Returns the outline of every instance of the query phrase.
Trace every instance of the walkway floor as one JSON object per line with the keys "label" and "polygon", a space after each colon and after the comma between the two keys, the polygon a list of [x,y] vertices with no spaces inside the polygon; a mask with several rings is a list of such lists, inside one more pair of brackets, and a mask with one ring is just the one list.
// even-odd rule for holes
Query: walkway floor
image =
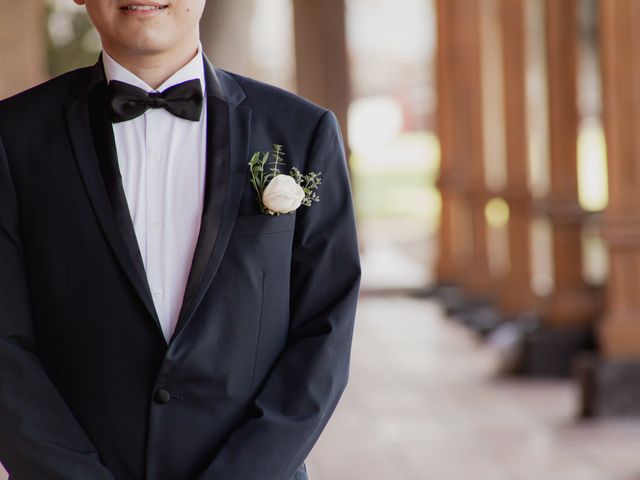
{"label": "walkway floor", "polygon": [[571,381],[532,381],[493,378],[497,359],[464,328],[444,318],[439,307],[432,302],[401,297],[362,297],[359,305],[349,386],[331,421],[307,462],[311,480],[640,480],[640,421],[625,420],[579,423],[574,420],[577,396]]}
{"label": "walkway floor", "polygon": [[307,462],[311,480],[640,480],[640,420],[600,420],[596,422],[579,422],[575,420],[577,393],[571,380],[549,381],[495,378],[496,359],[468,330],[444,318],[438,305],[429,301],[395,297],[363,297],[360,302],[353,351],[350,383],[331,421]]}

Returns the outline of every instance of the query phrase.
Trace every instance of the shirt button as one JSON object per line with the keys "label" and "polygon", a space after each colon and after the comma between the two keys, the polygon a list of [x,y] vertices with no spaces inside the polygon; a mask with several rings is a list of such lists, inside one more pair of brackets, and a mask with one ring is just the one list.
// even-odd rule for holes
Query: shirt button
{"label": "shirt button", "polygon": [[163,297],[164,291],[160,289],[153,292],[153,296],[157,298]]}
{"label": "shirt button", "polygon": [[160,221],[155,221],[153,225],[153,231],[157,231],[156,232],[160,230],[162,226],[162,222]]}
{"label": "shirt button", "polygon": [[156,391],[154,395],[154,399],[156,403],[161,404],[165,404],[169,403],[171,399],[171,395],[169,391],[165,388],[161,388]]}
{"label": "shirt button", "polygon": [[157,150],[153,150],[150,154],[150,159],[155,162],[156,162],[160,160],[160,154]]}

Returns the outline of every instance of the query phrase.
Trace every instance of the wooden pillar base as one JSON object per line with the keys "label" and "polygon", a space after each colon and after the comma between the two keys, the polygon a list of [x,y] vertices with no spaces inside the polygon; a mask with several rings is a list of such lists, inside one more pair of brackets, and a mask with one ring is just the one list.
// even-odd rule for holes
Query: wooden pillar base
{"label": "wooden pillar base", "polygon": [[447,314],[452,310],[456,309],[465,304],[466,300],[466,296],[458,283],[450,281],[440,281],[429,291],[429,295],[440,303]]}
{"label": "wooden pillar base", "polygon": [[516,315],[525,312],[537,311],[536,307],[539,301],[539,297],[537,297],[530,287],[530,283],[528,278],[507,277],[507,278],[500,280],[497,284],[499,295],[499,308],[507,315]]}
{"label": "wooden pillar base", "polygon": [[579,385],[581,402],[579,416],[583,418],[598,417],[640,417],[640,359],[620,360],[609,360],[593,355],[583,355],[575,362],[573,373]]}
{"label": "wooden pillar base", "polygon": [[539,311],[546,325],[552,328],[567,327],[592,324],[601,316],[604,310],[604,291],[600,288],[591,288],[586,285],[578,285],[572,288],[566,287],[559,291],[553,293],[547,298],[542,300],[539,307]]}
{"label": "wooden pillar base", "polygon": [[595,333],[593,327],[589,325],[575,325],[573,326],[552,327],[544,326],[534,333],[525,337],[523,343],[520,367],[516,373],[524,376],[541,377],[569,377],[573,370],[573,366],[576,360],[584,351],[595,351]]}
{"label": "wooden pillar base", "polygon": [[[640,324],[631,320],[630,318],[622,318],[618,317],[614,314],[609,314],[598,328],[598,332],[602,341],[602,346],[601,351],[604,357],[609,358],[636,358],[640,363]],[[633,319],[637,321],[637,316]]]}
{"label": "wooden pillar base", "polygon": [[474,307],[458,312],[455,318],[463,325],[482,337],[487,337],[506,322],[505,318],[500,311],[496,309],[491,299],[476,299]]}
{"label": "wooden pillar base", "polygon": [[469,291],[459,284],[455,283],[439,283],[428,292],[430,296],[436,299],[443,307],[447,316],[456,316],[465,313],[471,312],[478,308],[489,307],[493,305],[492,299],[488,296],[476,295],[472,295]]}

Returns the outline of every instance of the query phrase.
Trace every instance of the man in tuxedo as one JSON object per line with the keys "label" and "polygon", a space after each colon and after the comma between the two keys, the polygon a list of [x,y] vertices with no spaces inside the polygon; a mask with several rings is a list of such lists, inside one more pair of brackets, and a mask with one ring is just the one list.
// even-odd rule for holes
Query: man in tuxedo
{"label": "man in tuxedo", "polygon": [[[102,39],[103,51],[95,66],[74,70],[0,103],[0,460],[14,480],[306,480],[305,459],[331,415],[347,382],[351,340],[360,280],[360,268],[353,208],[342,137],[334,114],[286,91],[213,67],[200,50],[198,24],[206,0],[74,0],[85,6]],[[249,159],[254,152],[269,150],[273,144],[282,144],[288,168],[322,173],[319,201],[276,216],[262,211],[250,182]]]}

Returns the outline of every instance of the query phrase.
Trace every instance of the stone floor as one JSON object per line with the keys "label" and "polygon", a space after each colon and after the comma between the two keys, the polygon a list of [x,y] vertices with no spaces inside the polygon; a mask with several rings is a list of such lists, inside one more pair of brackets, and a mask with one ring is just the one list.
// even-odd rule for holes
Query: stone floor
{"label": "stone floor", "polygon": [[350,383],[334,416],[307,462],[310,480],[640,480],[640,421],[628,420],[577,422],[575,417],[577,393],[572,382],[495,378],[496,357],[467,330],[443,316],[439,307],[430,301],[396,297],[363,297],[360,302],[353,349]]}
{"label": "stone floor", "polygon": [[359,304],[349,385],[331,421],[307,462],[311,480],[640,480],[640,421],[627,420],[586,422],[575,422],[576,392],[571,381],[539,381],[495,378],[496,358],[471,333],[445,317],[434,302],[397,296],[377,297],[363,295]]}

